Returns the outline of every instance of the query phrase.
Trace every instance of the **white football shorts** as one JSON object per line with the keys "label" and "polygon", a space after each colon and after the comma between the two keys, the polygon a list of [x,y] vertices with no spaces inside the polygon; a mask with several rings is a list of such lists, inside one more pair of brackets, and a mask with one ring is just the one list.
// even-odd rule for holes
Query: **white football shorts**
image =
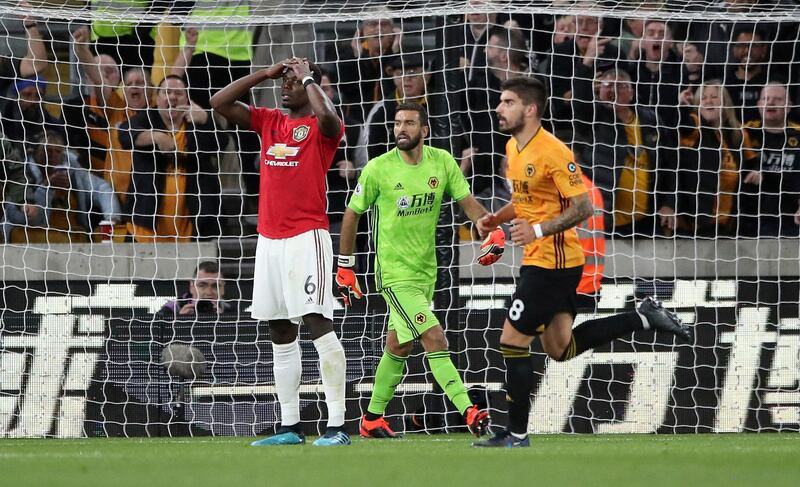
{"label": "white football shorts", "polygon": [[290,238],[280,239],[269,239],[259,234],[256,251],[251,317],[260,320],[270,320],[287,319],[297,323],[302,316],[309,314],[320,314],[329,319],[333,319],[334,299],[332,292],[333,253],[331,237],[327,230],[315,229]]}

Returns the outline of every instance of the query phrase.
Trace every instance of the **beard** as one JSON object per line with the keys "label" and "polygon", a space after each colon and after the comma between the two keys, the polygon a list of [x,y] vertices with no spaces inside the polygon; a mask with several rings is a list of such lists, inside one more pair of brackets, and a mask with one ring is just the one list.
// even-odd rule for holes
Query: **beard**
{"label": "beard", "polygon": [[500,132],[507,134],[515,135],[517,133],[524,127],[524,121],[521,116],[518,120],[510,120],[507,118],[505,118],[505,127],[499,127]]}
{"label": "beard", "polygon": [[400,150],[407,151],[417,147],[421,140],[421,135],[414,137],[409,137],[402,141],[397,140],[396,145]]}

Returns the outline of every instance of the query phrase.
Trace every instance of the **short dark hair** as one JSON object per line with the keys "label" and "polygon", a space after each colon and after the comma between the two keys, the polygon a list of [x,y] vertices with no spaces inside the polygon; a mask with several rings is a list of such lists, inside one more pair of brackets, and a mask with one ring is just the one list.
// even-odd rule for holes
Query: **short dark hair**
{"label": "short dark hair", "polygon": [[421,53],[410,53],[412,54],[398,55],[391,59],[390,64],[393,69],[398,69],[402,70],[410,68],[422,67],[424,69],[426,66],[423,54]]}
{"label": "short dark hair", "polygon": [[421,125],[426,127],[428,124],[428,115],[426,109],[421,105],[417,103],[408,102],[404,102],[397,105],[395,113],[402,111],[414,111],[418,113]]}
{"label": "short dark hair", "polygon": [[[745,33],[753,35],[753,41],[758,42],[770,42],[773,40],[768,32],[762,26],[753,26],[749,23],[744,25],[740,25],[735,28],[731,34],[731,42],[735,43],[740,35]],[[758,41],[756,41],[756,37],[758,37]]]}
{"label": "short dark hair", "polygon": [[672,33],[672,27],[670,23],[668,21],[656,18],[649,18],[651,19],[646,19],[643,24],[643,27],[646,28],[649,24],[654,23],[659,23],[664,24],[665,28],[671,37]]}
{"label": "short dark hair", "polygon": [[511,64],[519,66],[527,67],[528,61],[527,53],[528,51],[525,40],[522,34],[516,29],[499,26],[495,26],[490,29],[486,38],[487,40],[494,36],[499,39],[501,43],[500,47],[508,49],[508,57]]}
{"label": "short dark hair", "polygon": [[[323,74],[328,74],[330,80],[330,74],[322,71],[324,70],[318,65],[314,63],[309,61],[309,70],[311,71],[311,75],[314,80],[317,84],[321,84]],[[290,72],[291,72],[291,68],[286,67],[282,72],[284,76],[285,75]],[[298,78],[297,82],[299,83],[301,80]]]}
{"label": "short dark hair", "polygon": [[518,95],[525,105],[535,104],[539,118],[543,117],[547,102],[547,91],[545,85],[539,80],[533,77],[521,76],[519,77],[509,78],[502,83],[501,90],[506,91],[511,91]]}
{"label": "short dark hair", "polygon": [[628,83],[632,83],[632,79],[629,73],[624,70],[616,68],[612,68],[603,72],[599,77],[601,79],[612,77],[619,81],[622,81]]}
{"label": "short dark hair", "polygon": [[125,69],[122,75],[123,80],[129,73],[133,72],[138,71],[142,73],[145,79],[146,86],[151,86],[152,84],[151,73],[150,69],[143,67],[137,66],[133,66]]}
{"label": "short dark hair", "polygon": [[[333,83],[337,80],[336,79],[334,73],[330,70],[329,69],[320,67],[320,74],[321,72],[320,78],[324,76],[327,76],[330,82]],[[312,71],[312,75],[313,77],[313,73]]]}
{"label": "short dark hair", "polygon": [[196,278],[200,270],[201,271],[212,274],[220,274],[223,278],[218,262],[214,261],[203,261],[198,264],[193,276]]}
{"label": "short dark hair", "polygon": [[316,64],[312,62],[309,62],[309,68],[311,72],[313,78],[317,84],[320,84],[322,80],[323,72],[321,68]]}
{"label": "short dark hair", "polygon": [[157,87],[160,89],[163,88],[163,87],[167,80],[171,79],[175,79],[180,81],[183,83],[184,87],[188,88],[188,84],[185,78],[181,76],[180,76],[172,74],[165,76],[159,83]]}
{"label": "short dark hair", "polygon": [[31,140],[31,145],[35,145],[42,148],[48,144],[66,146],[67,142],[65,134],[57,130],[50,128],[46,129],[34,134]]}

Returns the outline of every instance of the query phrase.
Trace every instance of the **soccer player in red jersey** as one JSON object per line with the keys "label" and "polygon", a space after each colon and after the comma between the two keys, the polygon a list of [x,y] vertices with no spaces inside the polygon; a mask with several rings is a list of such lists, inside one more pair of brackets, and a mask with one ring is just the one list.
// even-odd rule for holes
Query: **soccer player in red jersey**
{"label": "soccer player in red jersey", "polygon": [[[256,441],[253,446],[305,443],[300,426],[299,389],[302,369],[298,333],[299,320],[308,326],[320,360],[319,366],[329,415],[326,434],[313,443],[320,446],[347,445],[351,441],[343,429],[345,408],[345,353],[332,327],[333,303],[331,284],[333,257],[326,207],[326,176],[345,129],[330,100],[320,87],[321,71],[316,65],[300,58],[291,58],[234,81],[211,98],[212,108],[238,127],[255,131],[261,138],[258,232],[252,306],[252,317],[268,321],[273,346],[275,383],[281,408],[281,427],[275,435]],[[281,79],[281,101],[288,114],[276,109],[248,106],[238,101],[254,86],[268,79]]]}

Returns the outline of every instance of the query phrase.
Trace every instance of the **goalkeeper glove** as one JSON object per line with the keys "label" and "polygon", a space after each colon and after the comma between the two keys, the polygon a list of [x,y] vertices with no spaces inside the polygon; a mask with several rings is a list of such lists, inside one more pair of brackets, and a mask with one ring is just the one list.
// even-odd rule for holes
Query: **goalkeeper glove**
{"label": "goalkeeper glove", "polygon": [[504,251],[505,239],[505,235],[502,229],[498,228],[488,234],[486,238],[480,246],[480,254],[477,260],[481,265],[487,266],[494,263],[500,259]]}
{"label": "goalkeeper glove", "polygon": [[340,295],[341,295],[345,306],[350,306],[351,302],[350,297],[353,296],[357,299],[363,298],[363,293],[360,288],[355,274],[353,268],[355,264],[355,260],[354,256],[340,256],[338,258],[338,267],[336,275],[336,281]]}

